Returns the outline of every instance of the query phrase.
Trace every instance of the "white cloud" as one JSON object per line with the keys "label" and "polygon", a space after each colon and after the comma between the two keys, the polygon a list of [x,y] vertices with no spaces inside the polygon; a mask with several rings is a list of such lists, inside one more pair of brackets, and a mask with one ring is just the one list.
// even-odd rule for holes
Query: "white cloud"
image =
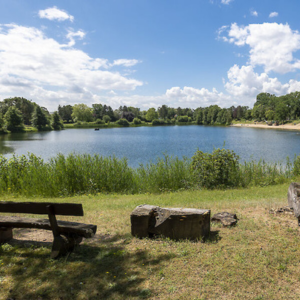
{"label": "white cloud", "polygon": [[229,3],[233,1],[234,0],[221,0],[221,3],[224,4],[228,5]]}
{"label": "white cloud", "polygon": [[74,32],[70,30],[69,31],[66,37],[70,40],[69,41],[68,46],[70,47],[75,45],[75,39],[73,38],[78,37],[79,39],[83,39],[84,38],[86,34],[82,31],[80,30],[76,32]]}
{"label": "white cloud", "polygon": [[238,46],[248,45],[250,48],[250,57],[249,64],[254,67],[257,66],[263,66],[267,74],[271,71],[284,74],[300,68],[300,60],[294,58],[293,53],[300,49],[300,35],[298,31],[293,31],[288,24],[269,23],[257,24],[251,24],[247,26],[238,26],[235,22],[230,28],[227,36],[220,36],[224,41],[236,44]]}
{"label": "white cloud", "polygon": [[278,16],[278,12],[272,12],[269,14],[269,18],[277,17]]}
{"label": "white cloud", "polygon": [[136,65],[138,63],[140,63],[140,61],[135,59],[117,59],[119,60],[114,60],[113,64],[111,65],[114,66],[121,66],[121,65],[126,67],[130,67]]}
{"label": "white cloud", "polygon": [[40,18],[45,18],[50,20],[54,20],[61,21],[69,20],[72,22],[74,21],[74,17],[66,12],[57,8],[55,5],[54,7],[45,9],[46,10],[40,10],[38,13]]}
{"label": "white cloud", "polygon": [[[78,103],[81,99],[91,99],[92,95],[96,95],[100,93],[104,90],[111,90],[120,91],[133,90],[137,87],[143,85],[141,81],[125,77],[118,72],[107,71],[114,64],[103,58],[93,58],[84,52],[73,47],[75,43],[74,37],[83,38],[85,34],[81,31],[73,32],[68,32],[69,44],[61,44],[55,40],[46,36],[42,31],[38,29],[15,25],[0,25],[0,98],[9,97],[19,95],[33,99],[42,105],[53,109],[53,105],[48,104],[52,96],[54,102],[63,99],[73,100]],[[133,60],[129,60],[123,59],[118,65],[134,64]],[[44,101],[48,103],[41,103],[38,101]]]}
{"label": "white cloud", "polygon": [[251,11],[251,15],[257,17],[258,16],[258,12],[256,11]]}

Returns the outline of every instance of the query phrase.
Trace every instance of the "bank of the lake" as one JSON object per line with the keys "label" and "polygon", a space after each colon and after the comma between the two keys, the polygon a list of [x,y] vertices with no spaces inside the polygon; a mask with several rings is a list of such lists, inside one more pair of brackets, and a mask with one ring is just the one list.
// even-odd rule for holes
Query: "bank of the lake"
{"label": "bank of the lake", "polygon": [[[154,195],[129,195],[111,194],[89,195],[64,198],[27,198],[8,195],[1,198],[8,201],[66,202],[83,204],[84,217],[63,217],[66,220],[98,225],[98,230],[94,238],[82,242],[69,256],[56,260],[50,259],[52,235],[41,235],[42,230],[27,232],[18,229],[14,234],[14,243],[0,245],[1,263],[1,298],[8,299],[72,299],[189,299],[298,299],[300,295],[299,289],[300,267],[299,259],[300,251],[299,227],[296,219],[291,215],[281,214],[275,215],[269,213],[270,209],[288,205],[286,195],[289,183],[277,186],[221,191],[187,191]],[[160,237],[153,239],[138,239],[131,236],[130,214],[136,206],[144,203],[166,207],[186,207],[211,210],[211,214],[226,211],[237,214],[239,220],[235,227],[225,228],[211,222],[211,236],[204,244],[199,241],[174,241]]]}

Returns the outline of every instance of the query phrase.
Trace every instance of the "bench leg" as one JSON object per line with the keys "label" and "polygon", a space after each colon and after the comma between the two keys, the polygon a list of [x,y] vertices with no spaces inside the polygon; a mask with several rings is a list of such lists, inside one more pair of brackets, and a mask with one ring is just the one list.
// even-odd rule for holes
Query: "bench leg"
{"label": "bench leg", "polygon": [[4,243],[7,242],[13,238],[12,228],[10,228],[0,227],[0,243]]}
{"label": "bench leg", "polygon": [[51,256],[49,256],[53,259],[66,254],[72,251],[76,245],[77,245],[82,241],[82,237],[81,237],[74,235],[60,235],[62,236],[58,236],[54,237],[54,241],[53,242]]}

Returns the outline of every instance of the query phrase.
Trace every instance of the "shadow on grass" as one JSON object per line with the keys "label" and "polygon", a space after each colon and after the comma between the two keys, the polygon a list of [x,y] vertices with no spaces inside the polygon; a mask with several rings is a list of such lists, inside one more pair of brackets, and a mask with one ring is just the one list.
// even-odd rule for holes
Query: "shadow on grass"
{"label": "shadow on grass", "polygon": [[215,243],[219,242],[222,238],[219,234],[220,231],[218,230],[211,230],[209,236],[205,241],[207,243]]}
{"label": "shadow on grass", "polygon": [[30,245],[26,241],[21,244],[13,245],[5,244],[0,249],[0,253],[4,268],[0,275],[10,276],[11,280],[6,290],[6,299],[87,299],[115,299],[138,298],[146,298],[151,295],[150,289],[143,289],[143,284],[150,272],[159,272],[159,264],[163,261],[169,260],[173,257],[168,254],[159,255],[152,256],[149,250],[139,250],[127,251],[125,245],[131,242],[126,234],[125,236],[110,236],[90,244],[83,244],[78,247],[68,256],[55,260],[49,258],[51,246],[42,242],[36,242]]}

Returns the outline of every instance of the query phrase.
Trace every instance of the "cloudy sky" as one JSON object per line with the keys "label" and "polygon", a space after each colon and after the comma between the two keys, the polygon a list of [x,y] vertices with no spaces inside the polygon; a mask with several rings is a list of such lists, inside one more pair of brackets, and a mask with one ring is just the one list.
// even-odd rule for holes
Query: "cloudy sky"
{"label": "cloudy sky", "polygon": [[224,107],[241,104],[253,107],[257,93],[264,92],[280,95],[300,90],[300,25],[299,21],[300,1],[296,0],[161,0],[62,0],[58,1],[44,0],[0,0],[0,99],[17,96],[28,98],[54,112],[59,105],[85,103],[90,106],[94,103],[108,104],[115,109],[121,105],[134,106],[146,109],[164,104],[173,107],[204,107],[214,104]]}

